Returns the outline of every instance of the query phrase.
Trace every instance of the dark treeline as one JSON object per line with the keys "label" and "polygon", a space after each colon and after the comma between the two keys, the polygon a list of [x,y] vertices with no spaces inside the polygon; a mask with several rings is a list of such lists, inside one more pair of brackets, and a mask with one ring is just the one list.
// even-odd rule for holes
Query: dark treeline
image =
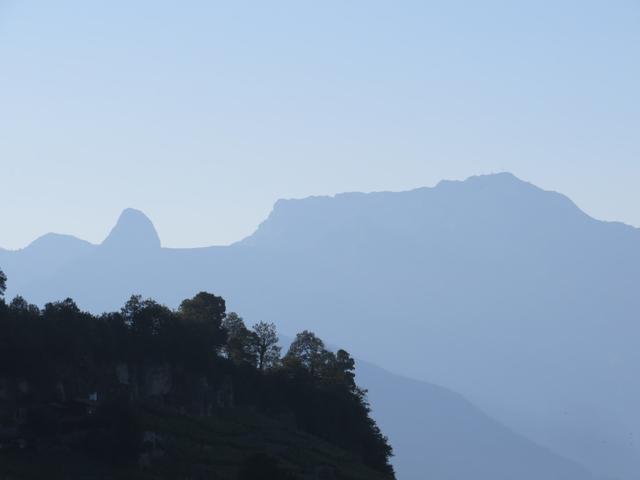
{"label": "dark treeline", "polygon": [[[205,379],[211,385],[231,384],[233,407],[250,407],[275,418],[291,417],[296,427],[353,453],[366,465],[385,474],[394,474],[389,462],[391,448],[371,417],[365,394],[355,383],[355,362],[345,350],[329,351],[318,337],[307,330],[298,334],[284,355],[278,344],[278,336],[275,325],[261,322],[249,328],[238,314],[227,313],[224,299],[204,291],[183,302],[176,311],[154,301],[133,295],[120,311],[95,315],[81,311],[72,299],[47,304],[41,309],[18,296],[9,302],[3,300],[6,278],[0,271],[0,378],[17,385],[26,381],[30,387],[19,394],[24,405],[40,405],[59,400],[61,388],[66,398],[84,397],[89,392],[100,392],[100,400],[113,400],[123,396],[122,383],[117,381],[118,371],[127,365],[128,402],[135,396],[136,373],[161,365],[172,372],[172,392],[162,392],[164,403],[179,408],[189,404],[195,394],[194,379]],[[135,441],[122,454],[133,456]],[[10,422],[9,418],[0,418],[0,422]]]}

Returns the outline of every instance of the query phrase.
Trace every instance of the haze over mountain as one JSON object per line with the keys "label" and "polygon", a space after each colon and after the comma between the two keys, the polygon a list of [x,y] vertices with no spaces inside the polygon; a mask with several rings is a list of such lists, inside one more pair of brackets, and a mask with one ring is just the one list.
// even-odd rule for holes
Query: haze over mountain
{"label": "haze over mountain", "polygon": [[[441,384],[463,393],[493,416],[532,439],[602,475],[632,480],[640,473],[640,383],[637,376],[640,363],[637,285],[640,279],[640,231],[626,225],[593,220],[559,193],[547,192],[507,174],[497,174],[405,192],[355,193],[277,202],[269,218],[251,236],[231,246],[196,249],[163,249],[153,226],[142,214],[127,209],[106,241],[98,246],[67,237],[44,237],[21,251],[0,251],[0,264],[10,278],[8,295],[20,293],[39,303],[71,295],[82,307],[97,311],[118,308],[133,291],[175,305],[180,299],[204,288],[222,295],[248,319],[275,321],[289,334],[303,325],[315,329],[319,335],[395,372]],[[409,474],[398,478],[417,478],[429,461],[426,447],[405,460]],[[547,456],[545,460],[522,461],[522,466],[534,471],[532,463],[549,466],[554,462]],[[393,439],[393,425],[381,411],[380,422]],[[556,472],[529,478],[578,478]],[[492,435],[512,444],[509,435],[484,432],[477,436]],[[412,413],[429,406],[426,399],[411,406]],[[472,455],[471,450],[456,452],[451,464],[459,463],[460,455]],[[506,478],[488,470],[486,478]],[[429,422],[423,422],[425,435],[430,435]]]}
{"label": "haze over mountain", "polygon": [[439,386],[393,374],[369,363],[359,362],[357,368],[357,381],[368,389],[374,417],[390,440],[396,456],[394,462],[399,479],[417,480],[428,479],[530,480],[551,479],[562,480],[577,479],[595,479],[593,475],[579,465],[540,446],[507,428],[485,414],[460,395]]}
{"label": "haze over mountain", "polygon": [[151,221],[141,212],[130,208],[123,211],[116,224],[101,246],[103,249],[122,250],[129,250],[152,251],[160,248],[161,244],[160,239]]}

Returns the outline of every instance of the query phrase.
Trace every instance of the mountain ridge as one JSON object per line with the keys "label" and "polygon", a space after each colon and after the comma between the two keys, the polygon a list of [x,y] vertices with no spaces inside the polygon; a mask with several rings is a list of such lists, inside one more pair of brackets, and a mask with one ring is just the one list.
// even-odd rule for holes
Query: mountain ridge
{"label": "mountain ridge", "polygon": [[[18,281],[20,270],[15,262],[8,269],[10,294],[22,293],[39,302],[70,296],[94,312],[118,306],[134,291],[172,304],[203,288],[220,293],[249,317],[278,322],[286,333],[295,331],[304,317],[321,336],[349,348],[355,355],[405,375],[434,382],[455,390],[512,429],[602,475],[632,480],[640,469],[637,445],[627,440],[640,431],[640,418],[634,406],[640,401],[640,388],[635,377],[640,357],[633,341],[640,329],[631,313],[640,310],[635,287],[640,281],[640,230],[623,224],[592,219],[562,194],[546,191],[506,174],[451,182],[405,192],[359,193],[281,201],[251,237],[230,246],[199,249],[151,249],[148,258],[127,249],[91,255],[37,283],[33,277]],[[0,253],[0,266],[8,256]]]}
{"label": "mountain ridge", "polygon": [[[618,226],[636,231],[640,231],[639,227],[618,220],[604,220],[596,218],[587,213],[579,207],[567,196],[556,191],[543,189],[530,182],[525,181],[510,172],[499,172],[471,176],[463,180],[441,180],[436,185],[419,187],[407,190],[385,190],[365,192],[354,191],[337,193],[332,195],[314,195],[298,198],[280,198],[275,202],[269,215],[256,228],[252,233],[228,245],[213,245],[193,247],[161,247],[178,250],[192,250],[216,247],[217,248],[241,244],[246,245],[251,238],[259,231],[261,226],[269,222],[274,213],[292,204],[305,204],[355,198],[361,199],[374,196],[388,196],[414,194],[473,185],[489,186],[498,184],[525,187],[537,192],[557,196],[560,201],[565,203],[586,217],[597,222]],[[0,248],[1,252],[15,252],[27,249],[51,238],[62,238],[93,246],[99,246],[108,244],[113,240],[113,236],[119,237],[122,231],[132,226],[141,233],[145,243],[153,248],[161,244],[160,238],[153,224],[147,215],[140,210],[132,207],[127,207],[122,211],[107,237],[97,245],[73,235],[51,232],[41,235],[23,247],[15,249]],[[126,221],[127,227],[121,224]]]}
{"label": "mountain ridge", "polygon": [[[599,222],[614,226],[619,229],[640,232],[636,227],[621,222],[598,220],[584,212],[568,197],[555,191],[542,189],[529,182],[521,180],[512,173],[503,173],[473,176],[463,180],[444,180],[432,187],[421,187],[406,191],[351,192],[322,196],[314,196],[296,199],[281,199],[276,202],[271,212],[252,234],[233,244],[252,246],[267,242],[269,235],[275,235],[274,244],[279,243],[282,235],[290,233],[279,230],[280,222],[289,221],[294,225],[299,225],[301,230],[311,231],[322,222],[310,221],[308,217],[315,214],[344,216],[350,214],[353,219],[360,208],[371,207],[378,215],[384,213],[384,209],[376,209],[376,203],[389,202],[391,207],[387,206],[388,211],[400,197],[414,199],[415,209],[434,199],[444,203],[441,207],[446,208],[452,196],[469,196],[467,203],[457,207],[460,211],[464,208],[474,209],[476,201],[489,202],[489,206],[496,210],[501,208],[495,204],[500,201],[533,201],[539,211],[514,211],[513,215],[539,215],[551,211],[562,211],[565,218],[583,222]],[[338,206],[348,213],[337,212]],[[420,221],[420,217],[416,215],[415,221]]]}

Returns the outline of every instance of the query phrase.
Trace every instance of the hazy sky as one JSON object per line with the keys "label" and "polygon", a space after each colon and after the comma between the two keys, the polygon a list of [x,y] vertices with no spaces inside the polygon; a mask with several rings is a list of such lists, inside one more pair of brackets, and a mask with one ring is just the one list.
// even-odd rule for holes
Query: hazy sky
{"label": "hazy sky", "polygon": [[640,225],[640,0],[420,1],[172,1],[0,0],[0,246],[17,248],[48,231],[70,233],[97,243],[103,239],[124,207],[142,208],[154,221],[165,246],[191,246],[228,243],[249,234],[268,213],[275,199],[347,191],[402,190],[482,173],[507,170],[542,187],[562,191],[593,216]]}

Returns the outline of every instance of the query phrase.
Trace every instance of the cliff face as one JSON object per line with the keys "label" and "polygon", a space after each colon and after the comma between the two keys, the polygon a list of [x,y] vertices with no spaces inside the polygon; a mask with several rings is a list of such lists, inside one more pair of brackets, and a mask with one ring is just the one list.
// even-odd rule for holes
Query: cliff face
{"label": "cliff face", "polygon": [[46,384],[31,380],[0,378],[0,479],[65,478],[130,478],[241,479],[257,478],[255,472],[270,471],[273,479],[383,480],[391,478],[365,467],[357,456],[296,428],[293,414],[270,416],[259,413],[255,408],[237,407],[234,401],[234,382],[231,376],[224,374],[214,378],[203,375],[192,375],[168,365],[135,366],[122,363],[104,374],[104,379],[83,390],[68,379],[59,378]]}
{"label": "cliff face", "polygon": [[299,423],[302,405],[295,408],[286,405],[267,411],[258,403],[248,401],[248,391],[263,388],[271,381],[289,382],[284,375],[277,380],[267,380],[262,373],[220,361],[202,374],[168,363],[119,363],[94,369],[89,377],[65,371],[24,377],[3,376],[0,380],[0,478],[22,479],[49,478],[137,478],[143,474],[145,478],[226,479],[254,479],[257,472],[272,471],[268,478],[285,479],[321,479],[388,480],[394,478],[365,466],[362,456],[305,432]]}
{"label": "cliff face", "polygon": [[[27,422],[30,412],[43,409],[51,409],[78,402],[93,404],[97,407],[107,402],[124,399],[130,402],[147,402],[180,412],[200,416],[210,416],[215,409],[234,407],[234,394],[233,383],[229,375],[222,375],[218,378],[204,375],[194,375],[182,369],[177,369],[167,364],[137,366],[121,363],[112,368],[104,370],[90,382],[61,373],[45,380],[7,377],[0,378],[0,419],[6,426],[13,426]],[[17,422],[18,417],[23,417],[21,422]]]}
{"label": "cliff face", "polygon": [[180,412],[200,416],[210,416],[217,409],[234,407],[234,389],[231,376],[225,374],[218,376],[200,374],[196,375],[167,364],[137,367],[126,364],[120,364],[117,368],[118,383],[122,386],[128,386],[130,398],[136,401],[149,401],[173,408]]}

